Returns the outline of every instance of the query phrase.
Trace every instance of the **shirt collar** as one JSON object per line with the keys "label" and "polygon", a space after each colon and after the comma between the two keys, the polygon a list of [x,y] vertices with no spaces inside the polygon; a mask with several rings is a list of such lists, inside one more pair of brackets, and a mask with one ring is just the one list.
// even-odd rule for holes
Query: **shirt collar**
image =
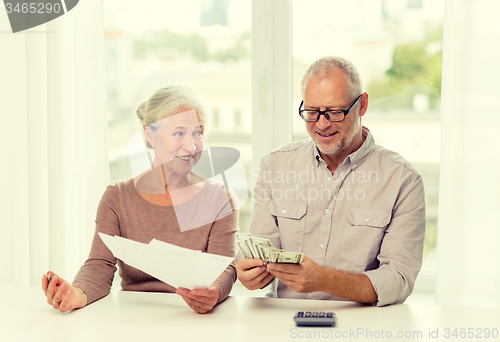
{"label": "shirt collar", "polygon": [[[346,164],[350,163],[352,169],[354,169],[362,163],[373,151],[375,146],[374,139],[370,131],[366,126],[362,126],[362,135],[365,139],[363,143],[359,149],[347,156],[342,164]],[[317,147],[314,144],[314,157],[316,161],[316,167],[319,167],[323,162],[326,167],[326,163],[321,156]]]}
{"label": "shirt collar", "polygon": [[316,167],[319,167],[323,162],[326,166],[326,163],[322,158],[317,147],[314,143],[315,142],[311,140],[313,143],[314,158],[316,162],[315,163]]}

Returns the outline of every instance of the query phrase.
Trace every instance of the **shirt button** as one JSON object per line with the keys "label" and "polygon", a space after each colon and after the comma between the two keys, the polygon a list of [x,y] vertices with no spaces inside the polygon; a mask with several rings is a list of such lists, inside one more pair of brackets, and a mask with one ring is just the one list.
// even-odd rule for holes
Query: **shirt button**
{"label": "shirt button", "polygon": [[282,213],[285,214],[286,212],[286,210],[282,210]]}
{"label": "shirt button", "polygon": [[320,247],[321,248],[323,249],[324,248],[324,244],[321,244]]}
{"label": "shirt button", "polygon": [[365,218],[365,222],[369,222],[369,218]]}
{"label": "shirt button", "polygon": [[329,209],[326,209],[325,212],[328,213],[330,212]]}
{"label": "shirt button", "polygon": [[331,181],[333,179],[330,177],[326,179],[329,181]]}

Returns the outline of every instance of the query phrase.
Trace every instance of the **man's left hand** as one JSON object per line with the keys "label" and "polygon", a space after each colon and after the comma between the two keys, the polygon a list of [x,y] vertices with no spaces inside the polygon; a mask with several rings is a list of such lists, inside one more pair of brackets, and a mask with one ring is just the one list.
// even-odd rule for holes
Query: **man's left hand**
{"label": "man's left hand", "polygon": [[291,289],[300,293],[308,293],[317,291],[321,291],[323,268],[313,261],[305,256],[304,256],[301,264],[285,264],[271,263],[267,264],[267,268],[270,273],[284,283]]}
{"label": "man's left hand", "polygon": [[220,291],[218,287],[212,285],[208,288],[202,289],[195,289],[191,290],[184,288],[179,287],[176,291],[192,309],[199,313],[203,314],[211,310],[216,304],[219,299],[220,295]]}

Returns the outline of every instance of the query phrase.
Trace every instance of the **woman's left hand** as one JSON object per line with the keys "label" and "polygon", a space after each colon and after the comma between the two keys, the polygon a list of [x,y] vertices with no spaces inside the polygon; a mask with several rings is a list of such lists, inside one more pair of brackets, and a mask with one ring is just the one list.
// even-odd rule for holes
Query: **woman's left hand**
{"label": "woman's left hand", "polygon": [[217,287],[212,285],[208,288],[202,289],[197,289],[191,290],[184,288],[179,287],[176,291],[192,309],[199,313],[205,313],[213,309],[220,297],[220,291]]}

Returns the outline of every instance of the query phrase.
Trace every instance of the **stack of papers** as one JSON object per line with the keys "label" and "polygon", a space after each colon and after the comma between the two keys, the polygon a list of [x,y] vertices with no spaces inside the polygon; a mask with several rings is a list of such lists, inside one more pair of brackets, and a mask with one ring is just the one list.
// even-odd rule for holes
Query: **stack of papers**
{"label": "stack of papers", "polygon": [[176,288],[181,287],[189,289],[210,287],[233,260],[235,258],[211,254],[185,248],[170,244],[154,239],[149,244],[145,244],[118,236],[111,236],[99,232],[99,236],[115,257],[121,260],[125,263],[146,273]]}

